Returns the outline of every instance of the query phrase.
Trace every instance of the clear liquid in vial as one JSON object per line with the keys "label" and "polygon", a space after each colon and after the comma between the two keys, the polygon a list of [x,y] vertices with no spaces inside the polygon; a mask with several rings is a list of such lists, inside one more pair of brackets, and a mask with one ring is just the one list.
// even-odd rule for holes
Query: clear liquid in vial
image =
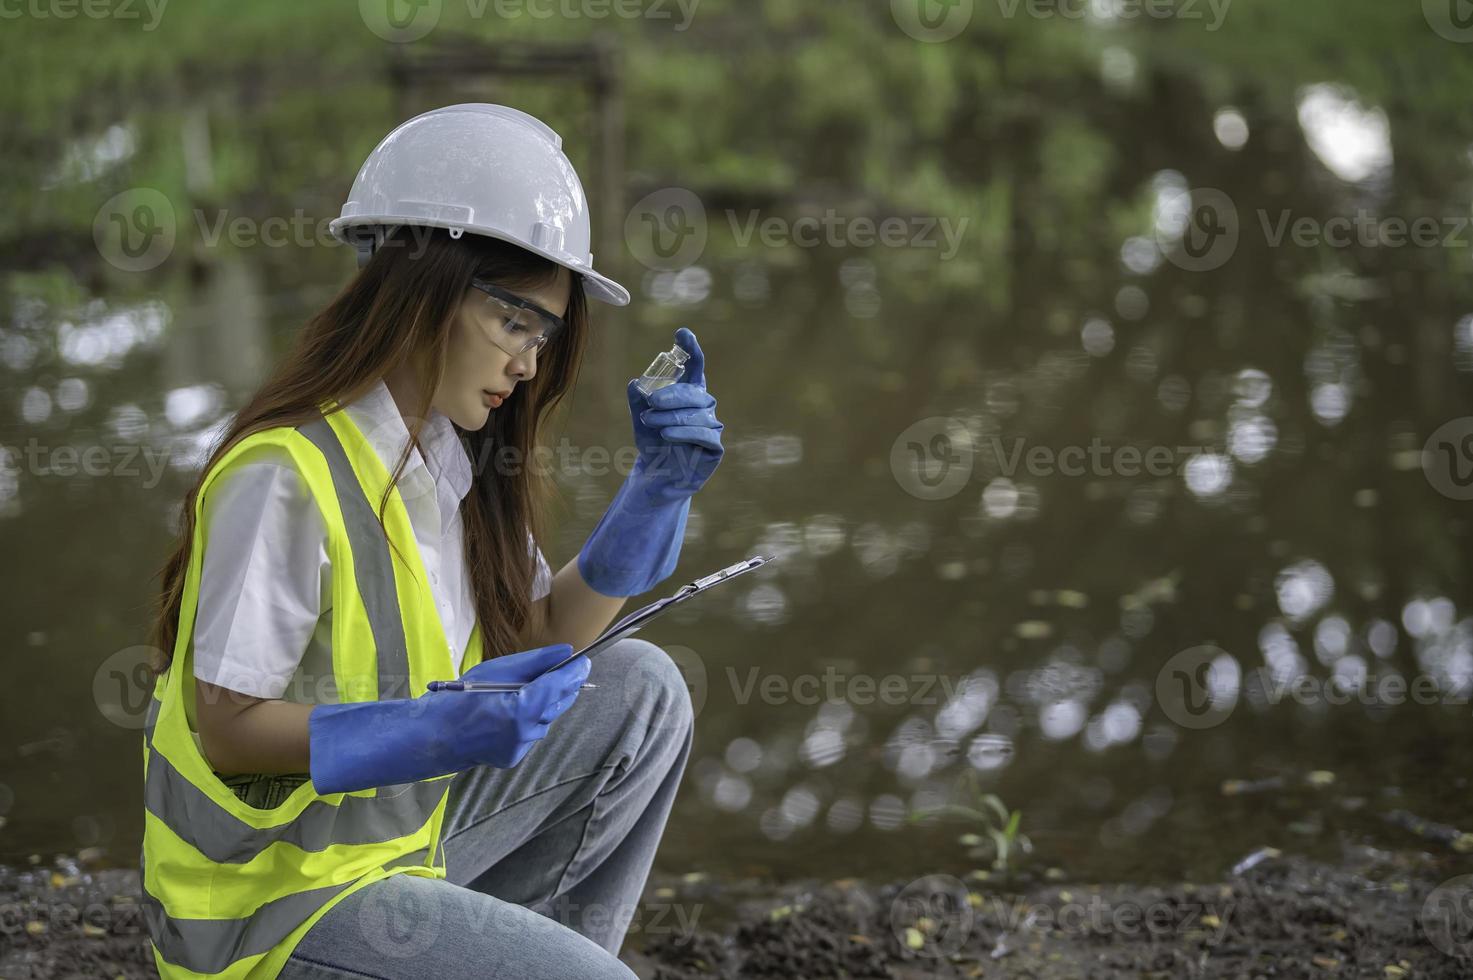
{"label": "clear liquid in vial", "polygon": [[669,352],[661,352],[650,364],[636,383],[636,387],[647,397],[655,391],[674,383],[681,373],[689,357],[688,353],[677,344]]}

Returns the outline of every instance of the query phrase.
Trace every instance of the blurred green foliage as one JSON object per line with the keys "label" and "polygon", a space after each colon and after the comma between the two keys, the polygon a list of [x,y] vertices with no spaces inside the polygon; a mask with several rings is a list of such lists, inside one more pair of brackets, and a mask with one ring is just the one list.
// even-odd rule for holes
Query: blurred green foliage
{"label": "blurred green foliage", "polygon": [[[1231,102],[1292,119],[1298,86],[1327,81],[1343,82],[1393,117],[1398,163],[1443,185],[1466,179],[1473,60],[1468,47],[1439,38],[1417,4],[1359,0],[1235,0],[1216,30],[1207,0],[1180,0],[1182,17],[1101,22],[1071,17],[1027,17],[1027,3],[978,2],[966,30],[945,43],[921,43],[900,30],[887,3],[699,2],[684,30],[679,7],[666,5],[670,18],[497,16],[506,5],[445,0],[435,30],[412,45],[389,44],[369,30],[357,4],[206,0],[166,3],[156,17],[141,1],[89,5],[119,17],[18,16],[6,22],[0,45],[12,82],[0,89],[8,135],[9,178],[0,189],[0,237],[15,252],[39,236],[84,234],[110,186],[154,186],[176,201],[235,208],[239,214],[333,216],[359,162],[398,117],[385,66],[394,55],[466,36],[506,50],[596,37],[616,48],[624,82],[628,172],[632,180],[659,187],[669,182],[767,201],[821,193],[890,213],[967,214],[976,221],[966,254],[942,268],[939,284],[975,291],[981,283],[992,306],[1007,303],[1006,278],[992,274],[1022,219],[1045,239],[1095,209],[1111,183],[1150,175],[1130,155],[1149,153],[1115,128],[1132,102],[1174,100],[1204,110],[1184,119],[1210,139],[1210,107]],[[575,86],[517,81],[482,96],[516,103],[569,134],[589,133],[588,101]],[[124,166],[93,180],[47,181],[119,123],[130,127],[136,150]],[[188,114],[204,113],[211,171],[207,185],[190,174],[182,147]],[[1124,58],[1129,77],[1102,81],[1102,61]],[[574,137],[568,147],[582,169],[590,140]],[[1059,112],[1059,91],[1075,93],[1073,110]],[[31,0],[34,9],[60,8],[64,0]]]}

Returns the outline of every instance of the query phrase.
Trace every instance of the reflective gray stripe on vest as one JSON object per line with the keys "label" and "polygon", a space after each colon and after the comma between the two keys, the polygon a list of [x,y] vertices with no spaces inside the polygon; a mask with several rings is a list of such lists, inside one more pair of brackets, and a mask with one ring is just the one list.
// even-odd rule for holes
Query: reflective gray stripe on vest
{"label": "reflective gray stripe on vest", "polygon": [[378,788],[379,797],[345,796],[337,807],[318,799],[308,804],[294,820],[271,828],[255,828],[224,809],[177,770],[167,758],[153,748],[153,734],[160,701],[151,700],[144,735],[150,751],[145,782],[145,807],[184,841],[214,863],[243,864],[252,860],[273,844],[284,841],[308,852],[322,851],[335,844],[375,844],[406,836],[422,828],[448,788],[449,780],[422,781]]}
{"label": "reflective gray stripe on vest", "polygon": [[[222,972],[239,959],[269,952],[323,905],[352,884],[347,882],[291,894],[264,904],[249,916],[235,919],[186,919],[167,916],[160,901],[141,884],[141,905],[154,943],[166,961],[197,973],[214,974]],[[421,849],[385,863],[386,868],[423,863],[428,849]],[[140,858],[140,882],[146,882],[145,859]]]}
{"label": "reflective gray stripe on vest", "polygon": [[402,618],[399,607],[389,547],[372,505],[364,492],[336,433],[323,416],[298,426],[299,431],[317,446],[326,459],[346,528],[354,560],[356,582],[364,605],[377,651],[379,700],[410,697],[408,655]]}
{"label": "reflective gray stripe on vest", "polygon": [[239,959],[267,953],[334,896],[353,884],[348,882],[291,894],[263,905],[250,916],[240,919],[181,919],[167,916],[160,902],[144,889],[141,903],[154,943],[166,961],[197,973],[218,975]]}

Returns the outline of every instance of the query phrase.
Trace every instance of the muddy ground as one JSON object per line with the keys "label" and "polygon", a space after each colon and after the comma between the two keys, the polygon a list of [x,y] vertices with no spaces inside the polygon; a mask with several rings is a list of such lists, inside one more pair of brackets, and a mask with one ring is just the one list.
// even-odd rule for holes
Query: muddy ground
{"label": "muddy ground", "polygon": [[[1215,978],[1262,977],[1473,978],[1473,887],[1452,875],[1447,855],[1357,847],[1333,866],[1267,850],[1252,856],[1222,881],[1143,887],[1040,880],[1032,884],[938,874],[911,882],[869,883],[853,879],[773,885],[754,881],[720,881],[698,874],[654,877],[646,893],[647,912],[633,922],[623,958],[646,980],[722,977],[828,977]],[[146,946],[136,873],[130,870],[88,869],[65,857],[46,863],[35,857],[29,866],[0,869],[0,979],[156,977]]]}

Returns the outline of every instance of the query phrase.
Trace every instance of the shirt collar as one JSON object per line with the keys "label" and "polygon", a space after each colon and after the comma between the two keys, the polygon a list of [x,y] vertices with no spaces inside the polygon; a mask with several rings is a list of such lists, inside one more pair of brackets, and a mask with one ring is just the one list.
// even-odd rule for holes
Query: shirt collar
{"label": "shirt collar", "polygon": [[[459,501],[468,493],[472,480],[470,461],[450,419],[432,407],[419,437],[428,454],[428,460],[417,450],[412,451],[406,464],[405,479],[422,469],[429,478],[447,486]],[[391,472],[409,439],[408,427],[384,381],[381,377],[364,396],[345,407],[374,448],[386,470]]]}

